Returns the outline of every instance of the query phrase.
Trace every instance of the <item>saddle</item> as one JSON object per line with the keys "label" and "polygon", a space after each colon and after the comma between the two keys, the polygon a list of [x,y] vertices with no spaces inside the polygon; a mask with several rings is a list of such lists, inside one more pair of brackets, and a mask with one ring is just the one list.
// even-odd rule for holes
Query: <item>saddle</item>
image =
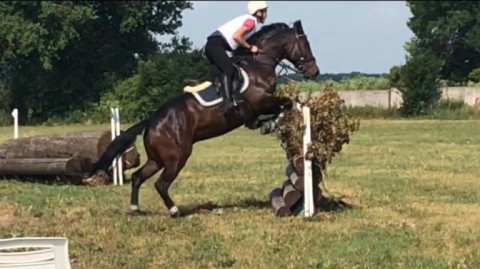
{"label": "saddle", "polygon": [[[214,66],[211,66],[209,71],[206,76],[201,79],[185,79],[184,82],[188,87],[192,87],[188,89],[198,88],[198,91],[207,88],[213,84],[216,88],[220,95],[221,79],[223,73]],[[233,94],[238,94],[245,81],[244,77],[239,66],[235,63],[233,63],[234,70],[234,75],[232,79]],[[193,89],[194,93],[196,91]]]}
{"label": "saddle", "polygon": [[[217,105],[223,101],[223,93],[221,90],[221,79],[223,75],[219,70],[212,66],[208,75],[204,76],[206,80],[191,79],[187,79],[184,81],[186,85],[183,91],[191,94],[195,97],[200,104],[206,107]],[[235,70],[232,82],[233,89],[232,92],[233,95],[239,95],[248,89],[249,82],[248,75],[245,70],[241,68],[236,64],[233,65]]]}

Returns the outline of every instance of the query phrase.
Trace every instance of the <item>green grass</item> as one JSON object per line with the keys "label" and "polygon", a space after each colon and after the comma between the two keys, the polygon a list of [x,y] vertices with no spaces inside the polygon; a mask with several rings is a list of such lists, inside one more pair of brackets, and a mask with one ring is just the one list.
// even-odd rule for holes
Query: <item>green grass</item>
{"label": "green grass", "polygon": [[[268,202],[268,194],[272,188],[281,186],[284,179],[285,155],[276,139],[243,128],[227,135],[197,144],[190,160],[171,188],[171,195],[181,209],[192,212],[194,207],[210,202],[220,206],[213,210],[201,210],[180,219],[170,219],[167,211],[153,186],[157,174],[143,185],[140,192],[140,207],[148,212],[147,216],[133,216],[129,214],[130,186],[88,187],[19,182],[14,180],[0,180],[0,236],[65,236],[69,238],[70,255],[74,268],[480,268],[480,214],[479,207],[480,187],[478,163],[480,156],[480,125],[478,121],[362,120],[359,132],[353,134],[350,142],[328,168],[325,183],[327,194],[340,197],[355,208],[332,212],[319,212],[311,221],[299,217],[275,218]],[[22,136],[70,130],[108,128],[104,126],[90,126],[26,127],[19,129]],[[0,142],[12,136],[11,128],[0,128]],[[142,141],[138,136],[137,144],[144,160]]]}

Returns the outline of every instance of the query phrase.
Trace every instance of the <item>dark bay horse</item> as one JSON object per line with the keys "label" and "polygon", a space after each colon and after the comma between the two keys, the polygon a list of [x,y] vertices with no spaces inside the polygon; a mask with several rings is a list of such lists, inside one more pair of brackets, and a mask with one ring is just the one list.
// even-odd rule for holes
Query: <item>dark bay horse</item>
{"label": "dark bay horse", "polygon": [[191,93],[185,93],[174,98],[159,108],[148,118],[134,125],[113,140],[101,158],[94,164],[87,175],[90,176],[101,170],[107,171],[111,165],[114,158],[121,154],[135,142],[136,136],[143,132],[143,141],[147,157],[146,163],[138,170],[132,174],[131,204],[131,210],[138,211],[139,188],[147,179],[162,169],[162,173],[155,183],[155,187],[172,217],[180,216],[179,210],[169,195],[169,188],[191,155],[193,146],[196,142],[220,136],[233,130],[263,114],[268,114],[283,109],[289,109],[292,105],[292,100],[279,98],[274,95],[276,87],[276,74],[275,69],[281,60],[286,59],[292,63],[308,79],[314,79],[319,73],[319,69],[300,21],[296,21],[292,28],[282,22],[265,26],[249,38],[249,43],[258,45],[262,52],[254,56],[240,48],[232,54],[238,59],[238,66],[242,68],[247,75],[245,79],[249,83],[242,93],[243,99],[247,101],[238,105],[229,116],[222,114],[219,108],[220,104],[207,106],[203,104]]}

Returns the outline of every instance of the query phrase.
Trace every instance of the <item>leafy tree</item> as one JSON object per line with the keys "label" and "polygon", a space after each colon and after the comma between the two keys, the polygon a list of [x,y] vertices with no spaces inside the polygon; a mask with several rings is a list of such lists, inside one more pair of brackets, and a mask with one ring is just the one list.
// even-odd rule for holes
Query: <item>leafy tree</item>
{"label": "leafy tree", "polygon": [[427,113],[428,109],[439,99],[440,95],[438,81],[438,74],[441,67],[441,61],[437,58],[427,53],[420,53],[418,52],[408,59],[406,64],[400,69],[400,80],[399,80],[401,87],[398,89],[402,92],[403,100],[403,104],[401,109],[402,115],[406,116],[423,114]]}
{"label": "leafy tree", "polygon": [[439,98],[439,83],[446,80],[466,83],[473,69],[480,66],[480,18],[480,2],[458,1],[453,2],[435,1],[435,3],[422,1],[406,1],[413,15],[408,22],[408,26],[416,36],[405,46],[409,56],[406,64],[399,69],[395,67],[391,69],[390,76],[391,83],[399,85],[403,95],[403,101],[402,114],[409,115],[426,113],[431,105]]}
{"label": "leafy tree", "polygon": [[475,83],[479,83],[480,81],[480,68],[475,68],[477,69],[472,70],[469,75],[468,77],[469,79],[470,80]]}
{"label": "leafy tree", "polygon": [[393,66],[390,70],[388,76],[387,74],[387,78],[389,81],[389,86],[391,87],[402,88],[404,85],[401,74],[401,66]]}
{"label": "leafy tree", "polygon": [[[406,1],[413,15],[409,21],[408,25],[415,35],[413,42],[416,49],[431,52],[431,56],[442,60],[440,74],[442,78],[452,80],[457,82],[461,81],[466,82],[469,74],[472,70],[480,66],[480,2],[475,1]],[[406,48],[411,53],[412,48]]]}
{"label": "leafy tree", "polygon": [[9,106],[9,102],[11,99],[11,95],[10,97],[11,92],[7,89],[5,83],[3,83],[0,79],[0,126],[5,126],[3,125],[11,124],[12,120],[13,119],[9,116],[11,111]]}
{"label": "leafy tree", "polygon": [[155,54],[147,61],[140,60],[137,74],[123,81],[114,87],[114,90],[106,94],[102,99],[102,104],[100,108],[105,111],[112,105],[118,105],[121,110],[122,118],[127,121],[135,121],[143,119],[167,101],[182,93],[185,86],[184,80],[187,78],[199,78],[204,76],[208,71],[209,66],[207,61],[204,57],[202,51],[197,49],[191,49],[191,44],[186,38],[180,39],[174,37],[170,46],[165,46],[162,50]]}
{"label": "leafy tree", "polygon": [[41,121],[51,117],[64,115],[72,111],[84,108],[91,102],[98,101],[101,95],[112,86],[113,81],[129,77],[134,73],[137,64],[136,53],[143,61],[158,50],[158,42],[154,39],[153,34],[175,34],[175,30],[181,26],[181,12],[191,7],[191,3],[184,1],[149,1],[144,2],[122,1],[50,1],[38,2],[2,1],[0,5],[0,48],[0,76],[7,84],[11,95],[10,106],[18,107],[21,115],[20,124],[26,124],[26,116],[29,108],[32,118]]}

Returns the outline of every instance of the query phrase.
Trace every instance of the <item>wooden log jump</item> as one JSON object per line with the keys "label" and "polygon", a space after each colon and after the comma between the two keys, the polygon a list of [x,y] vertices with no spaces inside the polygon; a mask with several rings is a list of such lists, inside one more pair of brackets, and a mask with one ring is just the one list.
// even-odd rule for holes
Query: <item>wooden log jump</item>
{"label": "wooden log jump", "polygon": [[[39,176],[73,178],[77,182],[82,174],[88,170],[91,164],[98,160],[101,155],[106,149],[111,141],[111,134],[109,129],[108,131],[84,132],[75,132],[53,135],[34,136],[7,140],[0,145],[0,177],[6,177],[11,176],[20,177],[25,176],[32,177]],[[133,145],[122,155],[123,167],[123,171],[140,166],[140,156],[134,144]],[[104,183],[112,183],[111,173],[102,175]]]}
{"label": "wooden log jump", "polygon": [[275,188],[270,192],[269,197],[269,199],[276,215],[282,217],[287,216],[291,214],[290,210],[287,207],[284,201],[283,196],[283,192],[281,188]]}
{"label": "wooden log jump", "polygon": [[55,175],[74,176],[79,174],[91,165],[90,159],[74,157],[75,158],[28,158],[6,159],[0,159],[0,175],[17,175],[20,170],[22,175],[28,175],[32,176],[39,175]]}

